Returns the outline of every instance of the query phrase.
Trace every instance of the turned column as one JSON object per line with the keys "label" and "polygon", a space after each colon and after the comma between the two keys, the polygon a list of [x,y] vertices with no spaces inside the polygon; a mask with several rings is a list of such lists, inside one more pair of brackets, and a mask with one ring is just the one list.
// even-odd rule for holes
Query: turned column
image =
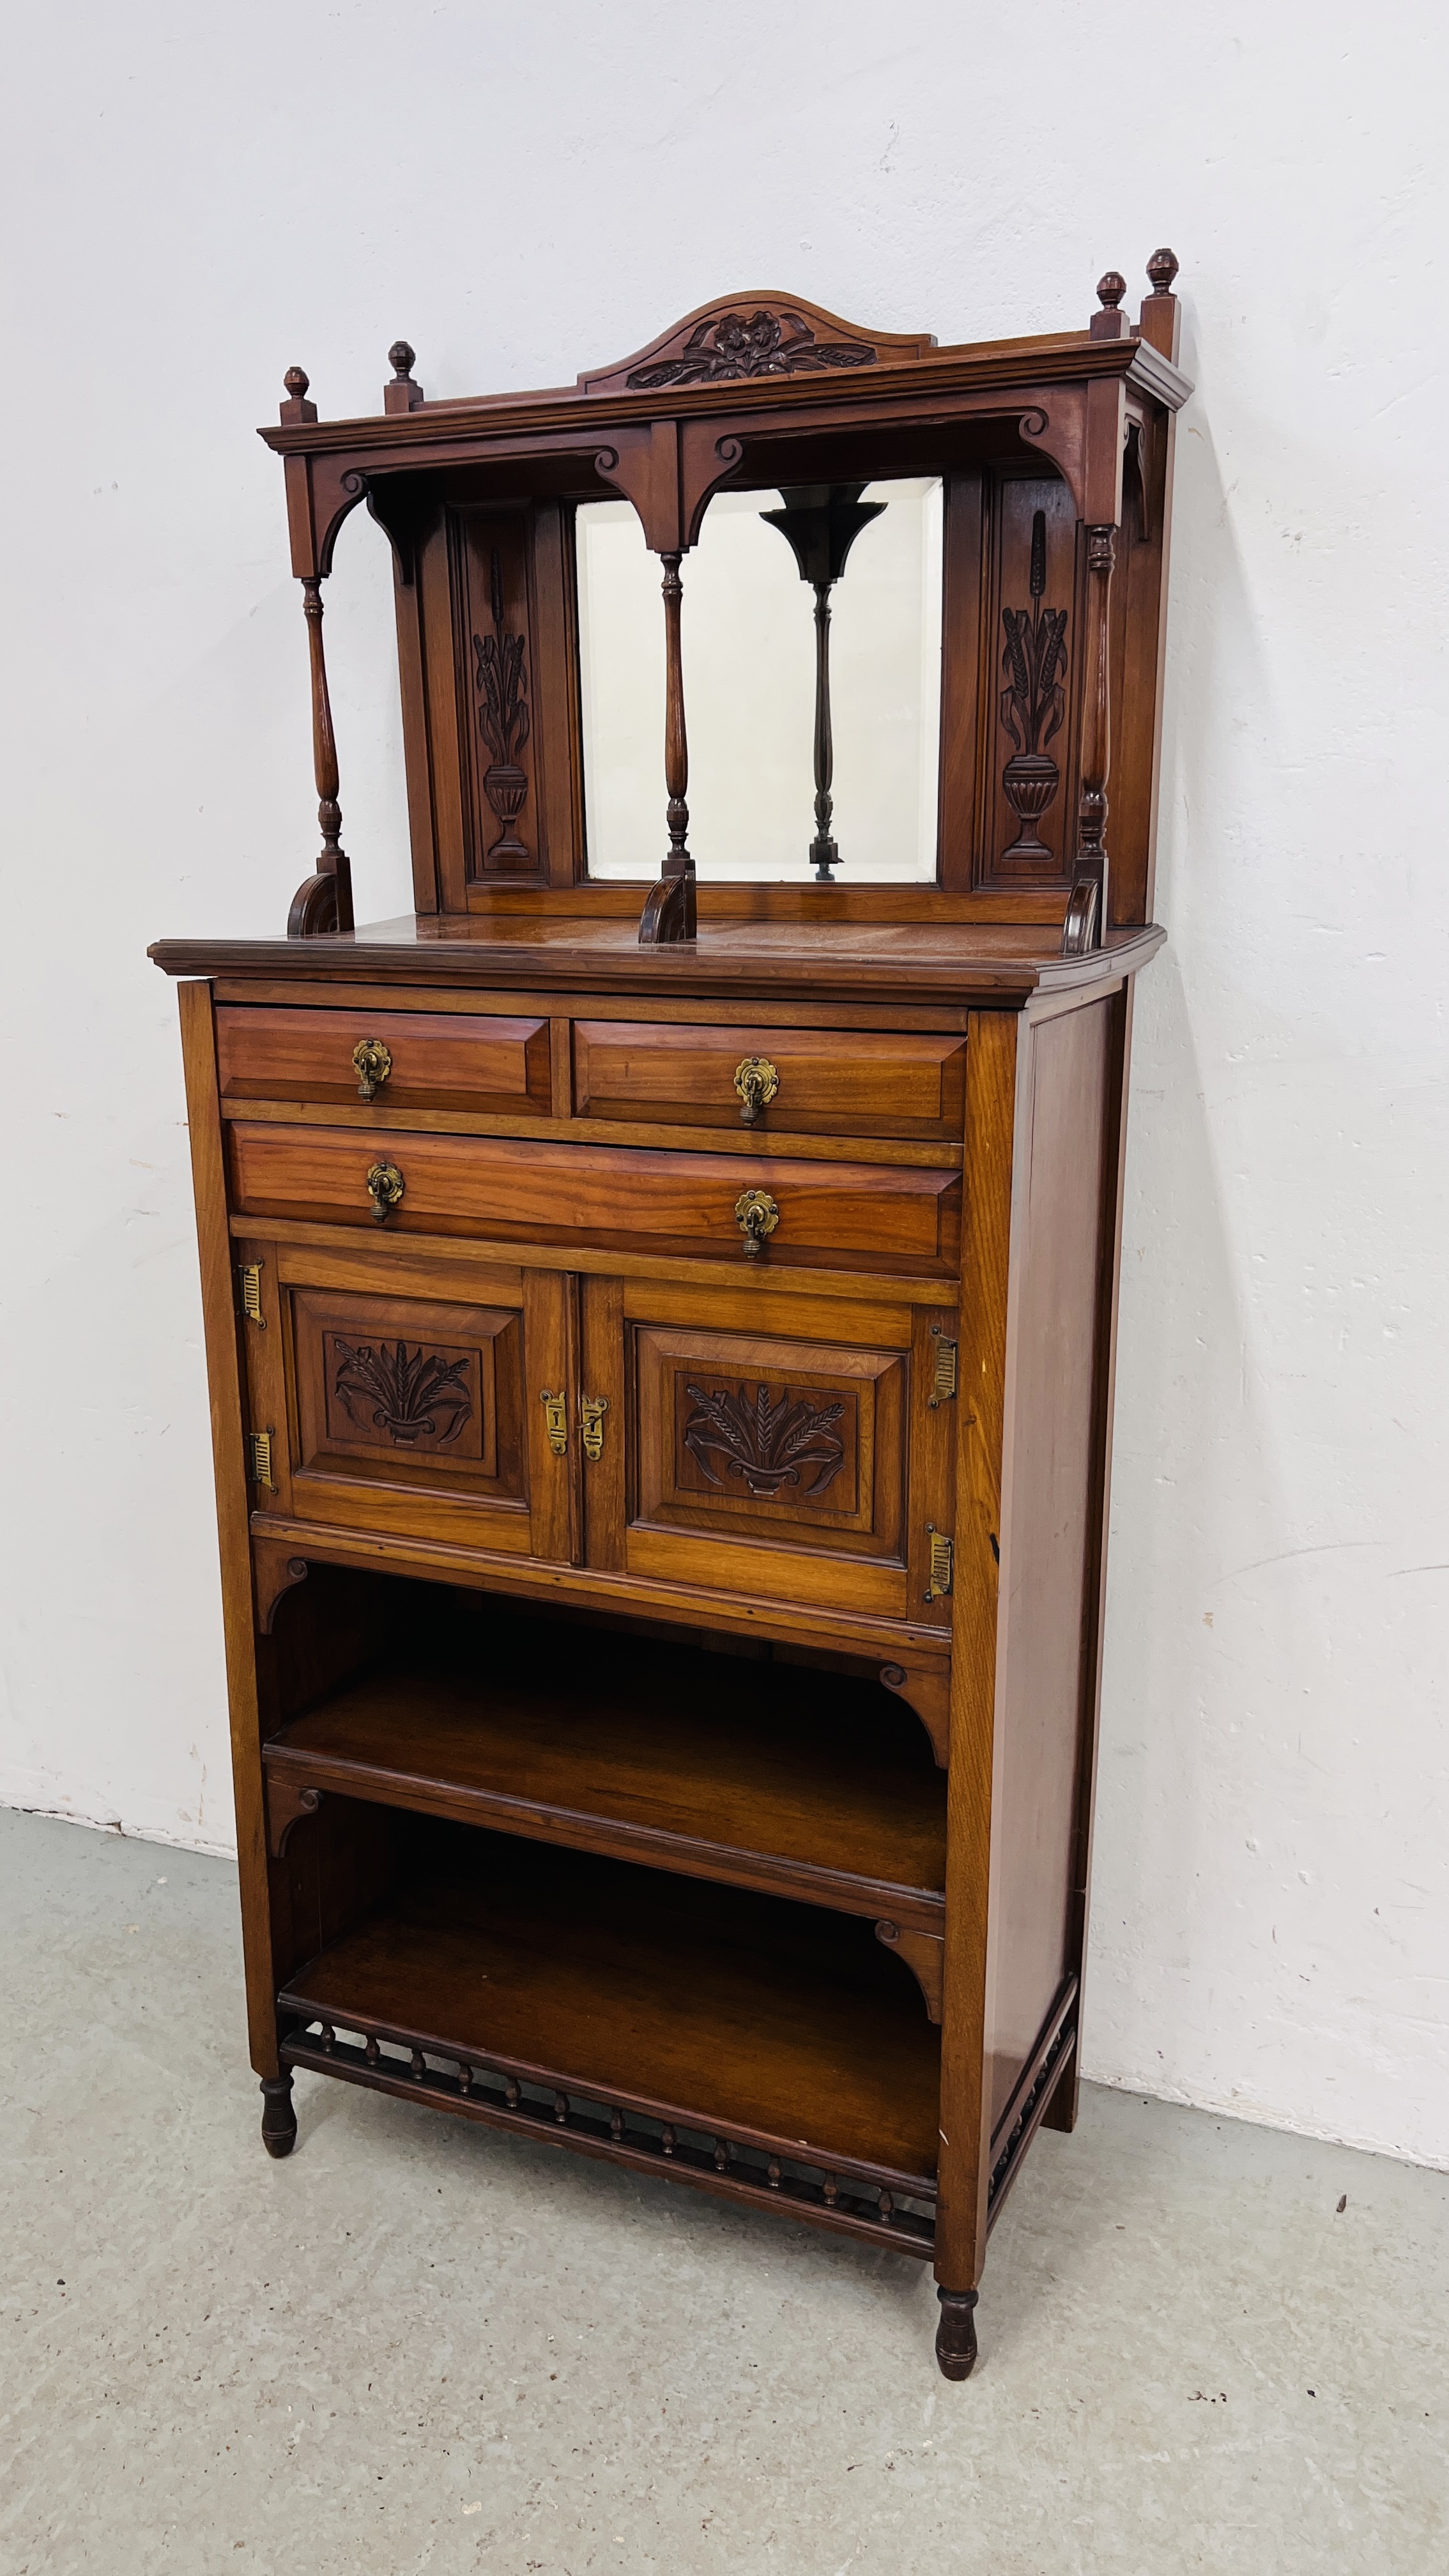
{"label": "turned column", "polygon": [[[340,930],[349,932],[354,926],[350,862],[340,843],[341,814],[338,799],[339,775],[326,672],[322,630],[321,576],[300,574],[308,636],[311,685],[314,773],[323,843],[314,874],[303,882],[294,898],[288,920],[288,935],[293,937]],[[307,399],[309,379],[301,367],[291,367],[284,378],[288,399],[279,407],[283,425],[316,422],[316,408]]]}
{"label": "turned column", "polygon": [[692,939],[697,935],[695,866],[688,849],[688,754],[683,685],[681,612],[682,608],[681,551],[662,553],[666,656],[665,758],[669,847],[659,880],[646,899],[639,930],[639,944],[662,944]]}
{"label": "turned column", "polygon": [[1106,926],[1109,864],[1106,837],[1109,807],[1106,790],[1110,767],[1110,596],[1115,557],[1116,527],[1098,524],[1087,528],[1086,672],[1084,693],[1077,839],[1071,892],[1063,937],[1063,953],[1081,953],[1099,945]]}

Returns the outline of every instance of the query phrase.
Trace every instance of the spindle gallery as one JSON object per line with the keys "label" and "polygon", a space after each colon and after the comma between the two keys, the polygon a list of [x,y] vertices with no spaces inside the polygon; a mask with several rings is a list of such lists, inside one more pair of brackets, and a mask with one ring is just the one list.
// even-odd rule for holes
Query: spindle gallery
{"label": "spindle gallery", "polygon": [[[277,939],[167,939],[151,953],[179,982],[205,1299],[236,1773],[250,2041],[269,2153],[291,2151],[295,2069],[426,2105],[932,2264],[942,2372],[969,2374],[987,2238],[1041,2125],[1075,2121],[1102,1633],[1126,1088],[1135,977],[1151,960],[1158,720],[1178,363],[1174,255],[1155,252],[1136,323],[1114,270],[1086,328],[965,347],[842,320],[796,295],[732,294],[557,391],[430,403],[399,339],[379,415],[327,420],[293,365],[275,426],[309,666],[321,846]],[[338,530],[364,508],[392,557],[415,912],[356,929],[322,616]]]}

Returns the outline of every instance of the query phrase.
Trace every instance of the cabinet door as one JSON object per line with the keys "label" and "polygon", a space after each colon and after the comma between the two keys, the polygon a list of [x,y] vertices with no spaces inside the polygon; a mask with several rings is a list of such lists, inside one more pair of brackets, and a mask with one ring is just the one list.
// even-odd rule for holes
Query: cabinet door
{"label": "cabinet door", "polygon": [[869,1298],[819,1298],[766,1290],[687,1289],[646,1281],[584,1281],[580,1393],[585,1404],[607,1406],[583,1476],[588,1561],[660,1580],[945,1626],[950,1613],[945,1593],[931,1585],[931,1534],[952,1529],[952,1405],[943,1390],[951,1369],[936,1366],[941,1346],[955,1340],[954,1312]]}
{"label": "cabinet door", "polygon": [[253,1509],[300,1521],[568,1561],[577,1551],[572,1465],[543,1392],[566,1403],[575,1372],[572,1280],[556,1274],[416,1260],[399,1247],[331,1251],[256,1240],[236,1247],[244,1271],[242,1309],[257,1307],[245,1333],[252,1431],[266,1435],[262,1452],[254,1458]]}

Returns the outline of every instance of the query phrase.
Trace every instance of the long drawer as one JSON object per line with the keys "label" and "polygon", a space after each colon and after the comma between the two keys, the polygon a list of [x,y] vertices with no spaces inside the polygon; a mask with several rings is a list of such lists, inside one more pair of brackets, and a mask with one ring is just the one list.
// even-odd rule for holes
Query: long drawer
{"label": "long drawer", "polygon": [[369,1098],[383,1117],[387,1108],[472,1110],[495,1115],[549,1115],[551,1102],[549,1022],[544,1018],[340,1009],[222,1007],[217,1012],[218,1071],[223,1100],[257,1099],[347,1103]]}
{"label": "long drawer", "polygon": [[230,1127],[233,1203],[247,1216],[318,1219],[364,1226],[379,1220],[391,1231],[563,1242],[588,1238],[607,1246],[747,1259],[752,1238],[758,1247],[752,1263],[846,1260],[851,1267],[932,1273],[953,1270],[959,1250],[960,1173],[874,1164],[603,1148],[403,1131],[311,1128],[237,1121]]}
{"label": "long drawer", "polygon": [[728,1027],[578,1020],[573,1029],[574,1109],[580,1117],[705,1125],[752,1125],[796,1132],[947,1140],[961,1135],[963,1122],[965,1039],[950,1035],[803,1030],[741,1025]]}

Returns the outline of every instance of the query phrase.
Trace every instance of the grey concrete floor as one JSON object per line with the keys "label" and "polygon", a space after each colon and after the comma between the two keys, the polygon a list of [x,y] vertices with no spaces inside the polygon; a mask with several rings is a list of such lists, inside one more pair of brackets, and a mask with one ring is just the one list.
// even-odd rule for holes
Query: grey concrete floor
{"label": "grey concrete floor", "polygon": [[234,1872],[220,1862],[0,1812],[5,2216],[0,2341],[0,2565],[8,2576],[84,2570],[346,2576],[584,2576],[584,2570],[670,2570],[670,2576],[887,2576],[990,2568],[995,2576],[1292,2576],[1331,2569],[1408,2576],[1446,2566],[1449,2177],[1089,2087],[1075,2136],[1041,2135],[994,2240],[981,2305],[982,2362],[963,2388],[941,2382],[931,2352],[935,2305],[925,2268],[322,2079],[298,2079],[299,2148],[279,2165],[261,2151],[257,2087],[244,2059]]}

